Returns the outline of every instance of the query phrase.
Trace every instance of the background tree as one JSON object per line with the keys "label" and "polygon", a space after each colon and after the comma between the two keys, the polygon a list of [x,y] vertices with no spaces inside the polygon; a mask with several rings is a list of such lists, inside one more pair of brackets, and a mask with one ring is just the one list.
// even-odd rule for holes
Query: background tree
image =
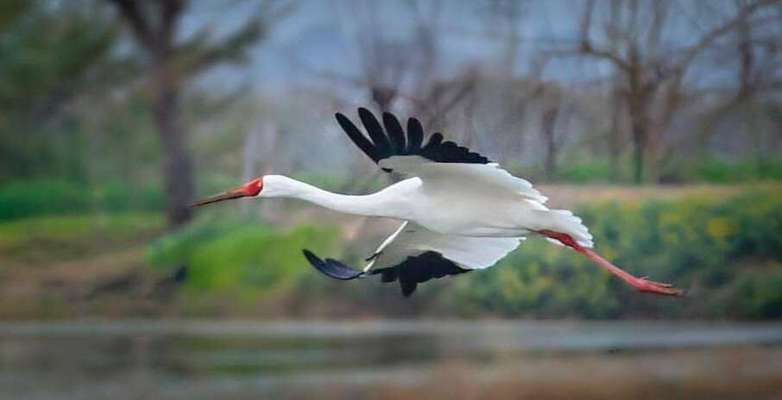
{"label": "background tree", "polygon": [[204,26],[184,39],[180,33],[180,24],[188,5],[187,0],[161,0],[140,2],[132,0],[107,0],[115,5],[120,14],[130,27],[136,43],[144,52],[147,60],[147,70],[156,124],[163,152],[163,172],[167,197],[167,215],[170,224],[174,226],[187,222],[191,217],[191,211],[187,204],[192,200],[194,189],[193,167],[188,147],[188,134],[180,116],[181,92],[188,80],[220,63],[241,61],[246,55],[251,46],[264,36],[272,19],[278,15],[269,7],[262,12],[259,8],[240,26],[224,38],[215,40],[208,26]]}
{"label": "background tree", "polygon": [[[638,183],[644,179],[647,164],[655,181],[659,176],[659,159],[662,144],[661,136],[670,124],[676,111],[681,110],[682,87],[685,76],[697,57],[722,37],[744,26],[748,19],[758,14],[761,9],[779,2],[775,0],[764,0],[737,2],[734,14],[706,31],[688,45],[672,46],[665,38],[674,3],[670,1],[640,2],[636,1],[612,1],[605,4],[608,10],[602,24],[595,22],[596,0],[587,0],[581,20],[579,46],[575,53],[606,61],[614,66],[621,83],[619,93],[626,107],[631,127],[633,150],[633,179]],[[596,30],[601,33],[596,40]]]}
{"label": "background tree", "polygon": [[[763,168],[764,160],[770,152],[761,139],[764,130],[758,125],[759,115],[766,114],[772,117],[780,115],[778,98],[774,95],[782,88],[782,49],[777,42],[780,34],[779,25],[782,17],[779,10],[775,19],[771,16],[761,21],[748,15],[738,20],[736,28],[728,42],[713,51],[717,65],[727,65],[728,72],[733,78],[733,85],[726,87],[728,94],[705,115],[701,129],[696,136],[696,148],[700,151],[699,157],[705,157],[709,142],[715,133],[719,131],[719,125],[726,120],[740,116],[745,129],[751,133],[752,151],[759,171]],[[780,131],[779,118],[777,118],[777,131]]]}
{"label": "background tree", "polygon": [[68,106],[80,95],[103,87],[108,80],[107,72],[122,70],[111,53],[117,35],[105,13],[85,6],[83,1],[52,3],[36,1],[6,1],[0,7],[0,121],[0,180],[19,180],[44,175],[50,178],[84,179],[84,164],[86,160],[80,144],[80,132]]}

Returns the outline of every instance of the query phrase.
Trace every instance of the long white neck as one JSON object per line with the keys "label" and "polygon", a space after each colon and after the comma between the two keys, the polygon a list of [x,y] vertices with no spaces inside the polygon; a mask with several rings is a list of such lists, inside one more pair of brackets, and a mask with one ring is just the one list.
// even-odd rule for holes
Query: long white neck
{"label": "long white neck", "polygon": [[266,198],[294,198],[304,200],[338,212],[360,215],[397,218],[401,219],[405,217],[404,204],[390,187],[379,192],[367,195],[348,195],[333,193],[294,179],[279,175],[265,175],[263,179],[263,189],[259,197]]}

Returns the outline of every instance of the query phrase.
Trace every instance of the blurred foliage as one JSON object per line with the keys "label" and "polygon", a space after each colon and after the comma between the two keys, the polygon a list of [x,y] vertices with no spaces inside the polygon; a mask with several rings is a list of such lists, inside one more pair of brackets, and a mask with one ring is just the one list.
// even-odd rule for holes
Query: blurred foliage
{"label": "blurred foliage", "polygon": [[[324,296],[350,310],[384,313],[428,313],[436,315],[573,316],[600,318],[635,316],[778,318],[782,313],[782,198],[772,190],[736,197],[587,205],[578,211],[594,232],[600,253],[633,272],[693,289],[691,299],[678,300],[639,295],[577,254],[533,238],[493,269],[424,284],[412,299],[402,299],[397,288],[373,282],[334,282],[312,272],[299,252],[302,247],[357,263],[365,256],[343,248],[336,227],[320,227],[320,222],[285,230],[253,218],[206,218],[161,238],[148,247],[147,261],[159,269],[187,265],[190,271],[186,287],[190,293],[234,294],[254,300],[272,293],[294,299],[301,309],[322,307]],[[117,247],[142,245],[143,239],[163,233],[163,220],[156,214],[165,207],[160,164],[162,156],[151,107],[155,87],[142,84],[144,58],[126,37],[120,36],[118,19],[108,1],[9,0],[0,2],[0,257],[42,265],[64,259],[87,258]],[[223,88],[221,74],[196,85],[182,84],[181,123],[189,128],[201,193],[213,192],[239,184],[238,176],[272,169],[337,192],[364,193],[381,188],[391,180],[363,173],[370,162],[353,148],[334,150],[347,143],[314,133],[313,127],[328,123],[322,112],[349,108],[359,97],[342,86],[287,88],[280,93],[255,89],[257,81],[241,82],[239,89]],[[660,176],[667,182],[739,183],[782,179],[782,158],[778,156],[777,124],[749,123],[762,120],[779,121],[779,106],[773,106],[759,114],[725,113],[734,120],[707,129],[703,144],[682,147],[677,156],[666,160]],[[515,174],[539,181],[582,183],[629,181],[629,146],[623,146],[612,167],[603,134],[589,129],[593,124],[574,124],[561,132],[586,132],[561,149],[555,171],[547,171],[536,153],[513,166],[519,149],[506,144],[527,141],[535,152],[543,154],[526,129],[495,128],[480,121],[517,113],[516,102],[487,90],[488,96],[512,107],[484,106],[466,119],[454,118],[453,133],[461,133],[474,120],[482,136],[464,137],[466,143],[496,151]],[[245,26],[213,42],[212,21],[211,16],[187,15],[206,24],[178,46],[177,69],[192,72],[258,49],[247,46],[265,34],[276,13],[250,16]],[[249,144],[248,134],[270,122],[280,135],[258,145],[255,162],[240,150]],[[706,103],[697,106],[673,136],[689,139],[691,124],[703,122],[698,114],[712,107]],[[572,90],[574,103],[597,106],[609,100]],[[611,111],[585,110],[591,120],[604,121]],[[713,135],[734,137],[737,143],[704,143]],[[321,159],[352,161],[362,161],[325,167]],[[736,130],[738,122],[747,122],[747,128]],[[698,98],[694,87],[687,96]],[[520,77],[500,85],[526,80]]]}
{"label": "blurred foliage", "polygon": [[[158,181],[143,174],[128,176],[126,181],[118,181],[107,174],[96,178],[97,182],[89,184],[71,180],[45,178],[11,181],[0,184],[0,220],[39,215],[78,213],[97,210],[112,211],[143,210],[147,211],[164,209],[165,199]],[[708,158],[690,164],[687,168],[680,171],[675,180],[711,183],[733,183],[782,179],[782,159],[764,160],[760,166],[757,161],[748,160],[732,162]],[[350,178],[311,173],[293,175],[299,179],[331,191],[360,193],[381,189],[384,183],[383,179],[366,179],[358,182]],[[583,183],[608,182],[612,181],[609,165],[604,162],[583,162],[564,167],[558,172],[556,180],[560,182]],[[207,174],[208,178],[201,184],[205,192],[216,192],[241,183],[236,179],[221,175]],[[120,171],[115,171],[117,175],[126,175]],[[117,135],[128,137],[133,135]]]}
{"label": "blurred foliage", "polygon": [[226,295],[239,295],[250,299],[269,292],[291,290],[301,275],[310,273],[301,253],[301,248],[308,248],[318,252],[332,254],[336,251],[339,237],[335,227],[324,227],[302,226],[289,230],[280,231],[253,219],[220,218],[216,219],[202,219],[175,233],[160,239],[150,246],[147,256],[149,263],[162,269],[183,265],[188,266],[187,287],[201,292],[210,291]]}
{"label": "blurred foliage", "polygon": [[[782,180],[782,158],[776,157],[771,157],[763,159],[746,159],[729,160],[711,156],[697,157],[675,165],[665,170],[662,179],[671,183],[741,183],[757,181],[775,181]],[[621,175],[611,167],[609,160],[588,160],[578,159],[562,164],[548,180],[552,181],[582,184],[593,183],[621,182],[630,183],[630,177]],[[542,165],[531,167],[519,165],[509,167],[516,175],[528,177],[533,181],[546,181],[545,171]]]}
{"label": "blurred foliage", "polygon": [[115,62],[111,51],[116,40],[116,28],[98,7],[87,7],[84,1],[62,2],[28,1],[24,2],[9,2],[0,9],[0,106],[3,110],[0,122],[0,179],[45,175],[76,178],[84,177],[84,137],[79,128],[80,123],[71,105],[77,97],[90,91],[99,90],[102,84],[111,79],[116,84],[118,72],[127,69],[132,63]]}
{"label": "blurred foliage", "polygon": [[49,263],[99,254],[114,248],[125,248],[152,235],[161,233],[165,220],[156,213],[135,213],[114,213],[108,214],[100,213],[64,216],[40,216],[10,221],[0,221],[0,252],[3,261],[10,259],[31,264]]}
{"label": "blurred foliage", "polygon": [[43,179],[35,179],[24,181],[14,181],[0,186],[0,220],[7,220],[42,215],[73,214],[96,211],[107,211],[116,212],[132,210],[140,210],[149,211],[162,209],[165,199],[158,185],[150,185],[142,187],[133,187],[124,182],[110,182],[100,185],[90,186],[65,180]]}
{"label": "blurred foliage", "polygon": [[576,163],[569,163],[560,167],[554,178],[559,181],[576,183],[599,182],[608,182],[616,180],[613,175],[610,163],[606,160],[601,161],[596,161]]}
{"label": "blurred foliage", "polygon": [[[201,293],[237,294],[248,299],[262,298],[272,293],[295,300],[298,310],[323,309],[323,298],[328,296],[330,307],[366,311],[366,304],[384,304],[371,312],[389,315],[424,314],[462,316],[495,315],[508,316],[614,318],[688,317],[693,318],[777,318],[782,312],[782,194],[777,190],[757,190],[729,198],[695,196],[680,200],[590,204],[578,211],[594,234],[598,252],[638,276],[648,275],[655,280],[672,282],[691,291],[688,298],[676,299],[639,294],[577,253],[532,237],[496,266],[484,271],[428,282],[410,299],[402,299],[396,286],[364,281],[359,284],[332,281],[312,272],[299,250],[309,248],[328,256],[338,256],[340,244],[336,229],[305,226],[281,231],[255,220],[213,218],[200,220],[188,228],[160,239],[148,249],[148,262],[159,267],[189,266],[193,272],[186,286]],[[345,260],[360,264],[360,254],[342,253]]]}
{"label": "blurred foliage", "polygon": [[20,181],[8,183],[0,187],[0,220],[13,219],[37,215],[75,213],[83,212],[91,207],[92,200],[90,194],[83,185],[76,184],[64,181],[39,179],[35,181]]}
{"label": "blurred foliage", "polygon": [[739,182],[743,182],[755,180],[782,180],[782,158],[773,158],[757,160],[743,160],[732,162],[712,157],[708,157],[694,163],[688,168],[683,169],[684,173],[680,180],[691,180],[718,183]]}
{"label": "blurred foliage", "polygon": [[733,306],[732,311],[743,317],[756,318],[782,318],[782,268],[778,265],[775,270],[750,271],[739,276],[735,285],[735,295],[736,302]]}
{"label": "blurred foliage", "polygon": [[582,256],[533,238],[487,273],[470,274],[455,285],[450,301],[461,303],[456,309],[499,313],[504,315],[577,316],[596,318],[656,315],[716,318],[729,314],[733,316],[767,318],[779,316],[782,309],[782,195],[779,191],[763,191],[744,194],[730,199],[692,198],[682,201],[647,201],[636,204],[616,203],[590,205],[578,211],[594,235],[598,252],[636,275],[650,275],[653,280],[673,282],[679,287],[692,288],[688,299],[669,299],[637,294],[629,290],[623,283],[592,265]]}

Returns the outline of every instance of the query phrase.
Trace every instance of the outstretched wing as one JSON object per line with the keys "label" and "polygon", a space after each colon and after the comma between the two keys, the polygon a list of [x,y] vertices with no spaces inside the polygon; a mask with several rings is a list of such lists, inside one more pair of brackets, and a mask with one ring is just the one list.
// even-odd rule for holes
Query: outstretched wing
{"label": "outstretched wing", "polygon": [[343,280],[354,279],[362,276],[379,274],[383,282],[399,282],[404,296],[408,296],[414,292],[418,284],[436,278],[463,273],[472,270],[490,267],[518,246],[522,238],[504,238],[472,237],[440,234],[429,230],[410,222],[405,222],[393,234],[386,239],[368,259],[369,263],[363,271],[348,266],[334,259],[321,259],[305,249],[304,254],[313,266],[321,272],[330,277]]}
{"label": "outstretched wing", "polygon": [[358,114],[368,136],[364,135],[355,124],[342,114],[336,113],[336,119],[349,138],[366,154],[385,171],[420,177],[427,187],[450,185],[456,185],[461,188],[468,186],[476,189],[497,191],[515,194],[542,204],[546,202],[547,198],[533,188],[530,182],[514,176],[486,157],[450,141],[443,141],[442,133],[434,133],[426,139],[421,123],[416,118],[408,118],[406,131],[394,115],[386,112],[382,116],[382,125],[368,109],[359,108]]}
{"label": "outstretched wing", "polygon": [[[344,114],[336,113],[336,119],[349,138],[368,156],[376,163],[393,156],[419,156],[434,162],[443,163],[463,163],[486,164],[490,162],[487,158],[451,141],[443,141],[442,133],[433,133],[424,144],[425,135],[421,122],[414,118],[408,118],[406,132],[399,121],[393,114],[386,112],[382,114],[382,125],[372,113],[365,108],[358,108],[359,117],[369,136],[368,139]],[[387,172],[392,172],[387,168],[382,168]]]}

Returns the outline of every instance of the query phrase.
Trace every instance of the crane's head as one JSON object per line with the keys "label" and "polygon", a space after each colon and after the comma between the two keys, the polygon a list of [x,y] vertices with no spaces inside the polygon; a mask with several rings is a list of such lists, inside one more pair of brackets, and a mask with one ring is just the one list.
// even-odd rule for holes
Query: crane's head
{"label": "crane's head", "polygon": [[216,195],[201,199],[192,204],[191,207],[197,207],[217,202],[246,197],[254,197],[259,195],[263,189],[263,180],[261,177],[255,178],[241,186]]}

